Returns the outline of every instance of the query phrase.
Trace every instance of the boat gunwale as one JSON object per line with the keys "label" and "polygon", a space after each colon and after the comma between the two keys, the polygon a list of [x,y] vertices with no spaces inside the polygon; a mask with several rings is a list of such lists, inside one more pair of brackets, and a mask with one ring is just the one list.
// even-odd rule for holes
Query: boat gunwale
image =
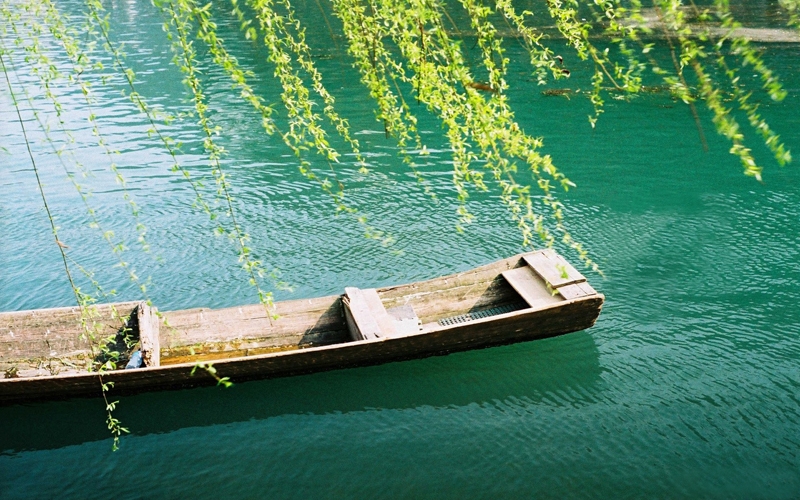
{"label": "boat gunwale", "polygon": [[[31,309],[15,311],[0,311],[0,317],[8,315],[20,315],[34,313],[42,313],[51,314],[60,311],[75,310],[80,311],[82,306],[76,305],[70,306],[63,306],[39,309]],[[110,307],[112,306],[116,308],[129,306],[134,307],[145,301],[139,300],[135,300],[133,301],[114,302],[94,303],[84,307]]]}

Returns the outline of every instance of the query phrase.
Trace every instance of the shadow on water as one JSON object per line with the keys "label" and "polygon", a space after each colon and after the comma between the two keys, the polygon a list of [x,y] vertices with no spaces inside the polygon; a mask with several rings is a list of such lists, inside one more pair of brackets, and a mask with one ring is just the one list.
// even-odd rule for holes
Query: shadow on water
{"label": "shadow on water", "polygon": [[[135,435],[164,433],[190,427],[200,427],[266,419],[281,415],[346,413],[374,409],[409,409],[423,406],[440,407],[456,407],[505,400],[510,397],[523,398],[536,405],[546,398],[549,404],[559,400],[559,395],[572,394],[571,406],[597,392],[591,389],[600,382],[599,352],[593,338],[585,331],[569,335],[515,345],[363,368],[341,370],[297,377],[242,383],[227,389],[219,387],[149,393],[123,397],[114,415]],[[101,399],[75,399],[69,401],[40,403],[0,408],[0,456],[22,451],[51,449],[109,438]]]}

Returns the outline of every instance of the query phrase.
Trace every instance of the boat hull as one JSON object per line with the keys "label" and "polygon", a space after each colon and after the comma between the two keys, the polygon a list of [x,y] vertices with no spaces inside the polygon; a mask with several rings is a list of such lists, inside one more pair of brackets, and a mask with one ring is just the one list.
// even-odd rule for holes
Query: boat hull
{"label": "boat hull", "polygon": [[[535,310],[517,311],[433,331],[401,337],[348,342],[343,344],[315,347],[292,351],[218,360],[212,363],[218,377],[229,377],[233,382],[298,375],[338,369],[351,368],[453,353],[545,338],[590,328],[598,317],[603,301],[602,294]],[[177,389],[217,384],[217,380],[203,369],[196,369],[194,362],[166,366],[108,372],[102,374],[92,373],[5,380],[0,383],[0,405],[36,400],[102,396],[101,383],[113,382],[113,395],[129,394],[154,390]]]}
{"label": "boat hull", "polygon": [[[0,379],[0,405],[27,401],[102,396],[101,384],[113,382],[113,396],[155,390],[176,389],[216,384],[222,376],[236,383],[249,380],[281,377],[380,364],[534,340],[586,329],[595,324],[604,300],[574,268],[549,249],[511,257],[464,272],[420,282],[375,289],[347,288],[345,294],[276,303],[272,315],[259,305],[213,310],[205,308],[159,313],[145,303],[100,304],[91,312],[95,336],[86,336],[81,328],[87,312],[74,307],[0,314],[0,369],[6,370],[7,379]],[[87,368],[97,366],[98,345],[89,345],[87,338],[116,339],[134,332],[148,367],[90,373]],[[215,375],[200,366],[213,364]]]}

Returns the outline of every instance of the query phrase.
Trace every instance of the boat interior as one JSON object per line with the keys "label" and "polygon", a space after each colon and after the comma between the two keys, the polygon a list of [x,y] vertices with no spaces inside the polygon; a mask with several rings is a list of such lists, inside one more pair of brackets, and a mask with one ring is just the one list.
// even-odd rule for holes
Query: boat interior
{"label": "boat interior", "polygon": [[346,288],[343,295],[276,302],[270,309],[261,304],[219,309],[200,308],[160,313],[143,303],[136,302],[96,306],[90,324],[97,334],[86,335],[85,313],[76,307],[0,314],[0,369],[10,378],[85,372],[91,366],[103,361],[102,354],[110,349],[98,349],[97,342],[102,341],[121,354],[118,366],[124,365],[137,349],[144,358],[143,366],[161,366],[286,351],[358,341],[368,341],[422,334],[443,329],[457,329],[459,325],[494,316],[544,308],[562,302],[596,293],[581,274],[551,249],[519,255],[464,272],[410,284],[380,288]]}

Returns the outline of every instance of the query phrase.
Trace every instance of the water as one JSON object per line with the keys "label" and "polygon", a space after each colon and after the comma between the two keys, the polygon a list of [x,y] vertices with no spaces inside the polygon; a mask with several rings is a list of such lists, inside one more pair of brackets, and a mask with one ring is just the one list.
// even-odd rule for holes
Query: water
{"label": "water", "polygon": [[[525,130],[546,136],[545,150],[579,187],[565,195],[569,228],[592,250],[607,277],[586,273],[608,301],[595,328],[554,339],[430,359],[277,380],[123,398],[115,414],[132,431],[112,454],[101,403],[91,399],[0,408],[0,498],[101,497],[135,498],[154,491],[159,497],[401,497],[418,498],[574,497],[795,498],[800,490],[800,311],[800,177],[796,165],[778,169],[761,148],[753,148],[766,167],[763,185],[744,177],[706,115],[701,113],[710,151],[703,152],[689,110],[658,93],[627,103],[611,101],[594,132],[585,119],[591,109],[587,99],[542,96],[517,45],[511,42],[510,99]],[[470,207],[479,217],[464,236],[455,233],[448,158],[436,120],[423,119],[424,136],[433,154],[422,170],[441,202],[430,201],[398,160],[350,70],[321,22],[309,35],[329,85],[375,165],[367,178],[340,167],[349,200],[398,241],[390,250],[365,237],[354,220],[335,216],[332,204],[297,172],[295,160],[276,138],[261,135],[255,116],[227,92],[224,77],[210,70],[213,116],[225,129],[226,161],[239,211],[259,256],[280,271],[294,292],[278,291],[279,299],[338,293],[346,286],[366,287],[405,282],[462,270],[520,251],[519,238],[494,197],[475,195]],[[257,300],[238,269],[232,244],[214,236],[206,216],[189,208],[194,196],[189,186],[168,170],[169,160],[156,141],[143,136],[146,125],[112,84],[96,90],[113,101],[99,111],[105,136],[121,152],[117,160],[141,209],[153,254],[136,251],[132,219],[88,128],[76,130],[77,155],[97,176],[89,180],[102,221],[131,242],[126,257],[142,276],[151,276],[150,297],[163,309],[252,303]],[[13,154],[1,156],[0,176],[0,311],[52,307],[72,304],[7,96],[0,97],[0,141]],[[122,300],[139,298],[101,239],[86,226],[86,210],[45,146],[36,142],[48,197],[71,253]],[[159,19],[144,1],[113,4],[112,23],[120,29],[137,26],[125,49],[150,101],[186,111],[178,73],[165,65],[171,56],[160,34]],[[764,56],[783,78],[790,97],[780,104],[758,94],[764,114],[791,147],[800,144],[800,46],[766,44]],[[238,57],[262,76],[259,91],[275,96],[263,52],[234,37],[235,27],[225,26]],[[170,134],[185,139],[183,162],[199,174],[204,166],[190,119],[171,126]],[[75,127],[83,127],[80,95],[62,97]],[[299,6],[309,18],[319,9],[311,2]]]}

